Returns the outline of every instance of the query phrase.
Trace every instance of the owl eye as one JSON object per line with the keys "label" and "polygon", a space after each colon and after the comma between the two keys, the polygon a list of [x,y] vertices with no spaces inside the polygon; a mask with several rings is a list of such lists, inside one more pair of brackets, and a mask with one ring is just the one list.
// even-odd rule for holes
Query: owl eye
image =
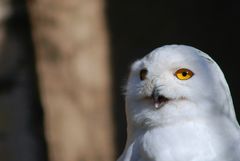
{"label": "owl eye", "polygon": [[139,74],[140,78],[140,80],[145,80],[147,75],[148,71],[147,69],[142,69]]}
{"label": "owl eye", "polygon": [[191,70],[184,68],[182,68],[180,69],[175,72],[175,76],[180,80],[187,80],[191,78],[194,74]]}

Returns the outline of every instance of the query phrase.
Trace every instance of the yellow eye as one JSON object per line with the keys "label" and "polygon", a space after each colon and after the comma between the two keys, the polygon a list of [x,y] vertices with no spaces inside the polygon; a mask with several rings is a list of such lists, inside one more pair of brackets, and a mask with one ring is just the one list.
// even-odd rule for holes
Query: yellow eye
{"label": "yellow eye", "polygon": [[175,72],[175,76],[180,80],[187,80],[191,78],[194,74],[191,70],[185,68],[181,68],[183,69],[180,69]]}

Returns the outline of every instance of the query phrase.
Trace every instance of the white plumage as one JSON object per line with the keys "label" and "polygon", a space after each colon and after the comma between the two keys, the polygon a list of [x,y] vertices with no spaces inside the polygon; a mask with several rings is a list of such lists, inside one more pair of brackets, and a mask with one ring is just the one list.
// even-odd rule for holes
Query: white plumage
{"label": "white plumage", "polygon": [[181,45],[168,45],[156,49],[141,59],[133,63],[126,88],[126,111],[128,127],[127,132],[128,132],[127,141],[124,151],[117,161],[240,161],[240,129],[236,118],[231,96],[226,80],[220,68],[208,55],[197,49],[189,46]]}

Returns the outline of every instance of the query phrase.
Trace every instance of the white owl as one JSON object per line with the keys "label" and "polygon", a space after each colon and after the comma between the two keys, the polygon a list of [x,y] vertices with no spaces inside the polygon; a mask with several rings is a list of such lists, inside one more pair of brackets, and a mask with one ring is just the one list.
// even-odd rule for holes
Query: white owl
{"label": "white owl", "polygon": [[126,112],[128,129],[127,142],[124,151],[117,161],[240,161],[240,129],[236,118],[231,96],[226,80],[221,70],[214,60],[209,57],[208,55],[197,49],[189,46],[181,45],[168,45],[156,49],[141,59],[133,63],[126,88]]}

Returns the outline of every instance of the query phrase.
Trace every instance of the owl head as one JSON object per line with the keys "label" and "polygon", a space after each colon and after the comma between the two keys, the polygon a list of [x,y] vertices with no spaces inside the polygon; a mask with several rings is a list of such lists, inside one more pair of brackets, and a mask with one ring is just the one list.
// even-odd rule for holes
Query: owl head
{"label": "owl head", "polygon": [[236,119],[229,88],[222,71],[212,58],[198,49],[189,46],[181,45],[168,45],[156,49],[141,59],[134,62],[131,69],[126,87],[126,110],[128,122],[133,126],[149,127],[156,126],[163,126],[167,124],[175,123],[181,121],[187,121],[197,119],[202,119],[212,117],[228,117],[235,121]]}

